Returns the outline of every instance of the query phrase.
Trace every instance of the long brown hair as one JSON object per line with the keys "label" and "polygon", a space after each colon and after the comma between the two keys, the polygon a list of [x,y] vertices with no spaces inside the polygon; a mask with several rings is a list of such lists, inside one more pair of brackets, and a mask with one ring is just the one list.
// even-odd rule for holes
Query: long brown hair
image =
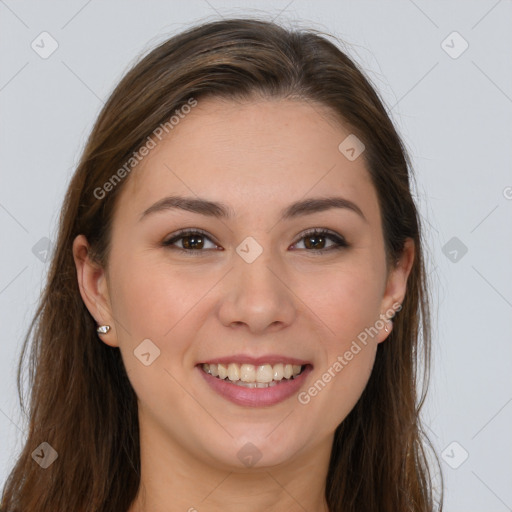
{"label": "long brown hair", "polygon": [[[108,100],[93,129],[66,194],[57,241],[45,290],[23,345],[18,372],[20,403],[25,411],[21,389],[22,367],[28,344],[32,339],[29,370],[30,395],[28,437],[4,487],[2,510],[10,512],[54,512],[59,510],[116,512],[127,511],[137,494],[140,480],[139,438],[136,396],[127,377],[119,350],[98,341],[95,322],[80,297],[72,251],[73,238],[84,233],[99,263],[107,265],[111,224],[116,198],[129,176],[98,199],[98,191],[143,145],[157,128],[190,101],[212,96],[244,100],[256,95],[275,98],[295,97],[326,106],[367,146],[363,156],[379,198],[388,264],[394,265],[408,237],[414,240],[416,251],[405,297],[389,339],[378,346],[373,372],[359,401],[335,432],[326,487],[326,497],[330,512],[433,512],[434,500],[426,449],[432,449],[419,418],[428,383],[431,353],[428,298],[419,217],[410,192],[410,163],[402,142],[369,80],[338,47],[317,31],[291,30],[260,19],[228,19],[199,25],[169,39],[147,55],[125,75]],[[58,453],[58,460],[45,470],[33,461],[32,452],[45,441]],[[419,394],[416,388],[421,376],[423,386]]]}

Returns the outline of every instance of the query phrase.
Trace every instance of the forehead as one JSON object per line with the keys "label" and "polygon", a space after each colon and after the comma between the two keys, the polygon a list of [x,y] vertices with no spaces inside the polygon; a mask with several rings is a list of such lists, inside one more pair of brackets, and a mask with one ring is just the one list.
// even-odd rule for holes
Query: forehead
{"label": "forehead", "polygon": [[174,126],[172,130],[144,159],[132,172],[119,199],[119,208],[140,212],[152,203],[170,193],[204,197],[230,203],[236,211],[252,208],[262,208],[274,204],[281,207],[291,201],[313,195],[331,195],[333,191],[345,194],[351,199],[367,203],[365,209],[376,209],[376,197],[363,156],[351,161],[340,152],[339,145],[351,135],[351,130],[324,105],[303,100],[261,99],[241,102],[214,98],[203,99]]}

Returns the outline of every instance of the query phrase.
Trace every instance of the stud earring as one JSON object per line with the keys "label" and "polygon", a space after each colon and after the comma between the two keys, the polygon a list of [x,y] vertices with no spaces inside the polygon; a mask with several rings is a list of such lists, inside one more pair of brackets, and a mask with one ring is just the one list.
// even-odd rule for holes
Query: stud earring
{"label": "stud earring", "polygon": [[110,326],[108,325],[102,325],[97,327],[97,333],[100,334],[106,334],[109,332],[110,328]]}
{"label": "stud earring", "polygon": [[392,326],[392,320],[388,320],[388,323],[387,322],[384,327],[385,332],[389,334],[390,332],[389,327],[388,329],[388,325],[389,322]]}

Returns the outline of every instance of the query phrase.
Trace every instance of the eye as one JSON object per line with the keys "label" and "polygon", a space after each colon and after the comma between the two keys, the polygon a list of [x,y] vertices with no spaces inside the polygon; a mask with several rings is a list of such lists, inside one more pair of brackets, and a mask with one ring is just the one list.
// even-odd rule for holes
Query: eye
{"label": "eye", "polygon": [[[307,252],[322,253],[334,250],[339,250],[349,246],[343,237],[327,229],[321,228],[315,228],[302,234],[300,242],[304,241],[303,246],[304,244],[305,249],[314,249]],[[326,242],[329,240],[333,241],[332,245],[326,247]]]}
{"label": "eye", "polygon": [[[190,254],[197,253],[193,255],[204,252],[202,249],[218,249],[217,245],[211,241],[210,237],[206,235],[206,233],[199,229],[189,230],[185,229],[177,232],[169,239],[162,242],[162,245],[166,247],[171,247],[185,252]],[[214,247],[205,247],[205,240],[209,240]],[[182,246],[175,246],[178,241]]]}
{"label": "eye", "polygon": [[[162,242],[162,246],[172,248],[194,256],[204,252],[204,249],[215,250],[220,249],[205,232],[199,229],[183,229],[174,234],[171,238]],[[303,241],[304,249],[300,248],[299,249],[314,253],[323,253],[348,247],[348,245],[342,236],[325,228],[315,228],[302,234],[299,242]],[[209,243],[205,241],[209,241],[213,247],[205,247]],[[326,247],[326,244],[330,239],[331,245]],[[299,244],[295,243],[295,248]]]}

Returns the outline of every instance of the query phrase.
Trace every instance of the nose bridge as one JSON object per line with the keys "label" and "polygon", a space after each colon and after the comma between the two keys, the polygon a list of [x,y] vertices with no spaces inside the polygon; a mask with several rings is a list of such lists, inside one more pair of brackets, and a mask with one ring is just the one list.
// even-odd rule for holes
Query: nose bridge
{"label": "nose bridge", "polygon": [[251,332],[259,332],[277,324],[283,326],[293,322],[294,312],[293,296],[283,282],[285,271],[276,251],[269,248],[265,248],[252,237],[247,237],[237,248],[234,257],[234,266],[219,312],[221,321],[226,325],[245,323]]}

